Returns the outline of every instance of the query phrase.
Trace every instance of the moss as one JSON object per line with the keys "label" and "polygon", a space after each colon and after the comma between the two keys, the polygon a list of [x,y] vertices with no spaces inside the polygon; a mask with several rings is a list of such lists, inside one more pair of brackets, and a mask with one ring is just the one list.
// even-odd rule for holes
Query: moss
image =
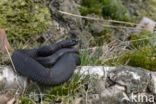
{"label": "moss", "polygon": [[81,4],[82,6],[80,9],[81,14],[84,15],[95,13],[95,14],[100,15],[101,14],[101,10],[100,10],[102,5],[101,4],[99,1],[100,0],[82,0]]}
{"label": "moss", "polygon": [[131,66],[140,67],[150,70],[152,70],[156,71],[156,47],[145,47],[147,48],[142,48],[138,50],[131,52],[129,52],[122,56],[119,61],[121,64],[126,64]]}
{"label": "moss", "polygon": [[106,62],[104,64],[116,66],[121,65],[127,65],[135,67],[140,67],[144,68],[148,70],[156,71],[156,47],[144,47],[136,50],[134,50],[127,52],[120,57],[109,60]]}
{"label": "moss", "polygon": [[80,9],[82,15],[86,15],[89,14],[94,13],[98,15],[103,15],[103,17],[108,18],[119,20],[121,20],[128,21],[129,19],[128,11],[126,7],[122,4],[121,0],[82,0],[82,4],[81,2],[82,7]]}
{"label": "moss", "polygon": [[50,14],[48,8],[44,4],[42,0],[38,0],[35,2],[32,0],[15,0],[17,1],[11,0],[0,0],[0,27],[2,27],[6,29],[7,31],[8,37],[9,35],[9,39],[11,42],[18,41],[25,41],[25,40],[30,38],[30,37],[46,30],[50,23]]}
{"label": "moss", "polygon": [[112,19],[121,20],[128,21],[129,20],[129,16],[127,8],[122,4],[121,0],[101,0],[103,5],[102,12],[103,16],[106,17],[110,17]]}

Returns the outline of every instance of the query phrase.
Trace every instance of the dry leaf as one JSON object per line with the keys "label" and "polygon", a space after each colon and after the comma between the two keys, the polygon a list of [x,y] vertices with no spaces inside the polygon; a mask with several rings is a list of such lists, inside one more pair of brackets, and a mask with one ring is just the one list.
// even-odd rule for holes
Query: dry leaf
{"label": "dry leaf", "polygon": [[5,94],[1,94],[0,97],[0,104],[7,104],[7,102],[11,101],[11,100],[13,96],[11,92],[6,92]]}
{"label": "dry leaf", "polygon": [[[6,53],[6,48],[7,48],[8,50],[11,50],[10,44],[9,44],[5,30],[0,28],[0,49],[3,53]],[[7,47],[5,48],[5,47]]]}
{"label": "dry leaf", "polygon": [[14,104],[15,102],[15,98],[13,98],[6,103],[8,104]]}

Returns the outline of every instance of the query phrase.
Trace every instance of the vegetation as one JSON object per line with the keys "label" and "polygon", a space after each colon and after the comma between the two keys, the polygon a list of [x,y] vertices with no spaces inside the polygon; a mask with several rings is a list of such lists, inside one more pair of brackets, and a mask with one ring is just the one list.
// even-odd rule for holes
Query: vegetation
{"label": "vegetation", "polygon": [[94,13],[98,15],[101,15],[106,18],[109,18],[117,20],[122,20],[127,21],[129,20],[128,11],[124,5],[123,5],[121,0],[82,0],[82,7],[80,8],[81,12],[82,15],[86,15],[89,14]]}
{"label": "vegetation", "polygon": [[121,62],[121,64],[125,64],[126,61],[126,64],[131,66],[140,67],[150,70],[156,70],[156,48],[154,44],[155,44],[155,40],[156,40],[155,34],[149,33],[151,32],[144,31],[139,34],[131,36],[131,43],[130,48],[134,50],[129,50],[131,51],[122,56],[119,62]]}
{"label": "vegetation", "polygon": [[124,64],[122,65],[126,64],[130,66],[139,67],[140,67],[150,70],[156,71],[156,47],[145,47],[141,48],[137,50],[130,52],[129,52],[122,56],[120,60],[119,59],[120,64]]}
{"label": "vegetation", "polygon": [[32,0],[15,0],[17,1],[11,0],[0,0],[0,14],[1,12],[0,19],[0,27],[6,28],[9,39],[9,41],[15,44],[15,40],[16,42],[20,40],[20,42],[25,41],[31,37],[32,36],[40,33],[46,30],[50,23],[50,14],[48,9],[45,4],[44,6],[43,0],[36,0],[38,1]]}
{"label": "vegetation", "polygon": [[143,31],[138,34],[137,33],[131,34],[131,36],[129,38],[131,42],[130,46],[129,47],[129,48],[134,49],[139,49],[143,47],[150,46],[152,46],[153,45],[155,40],[156,40],[156,38],[155,34],[152,33],[147,31]]}
{"label": "vegetation", "polygon": [[136,34],[132,34],[130,38],[130,44],[127,48],[129,49],[129,51],[125,53],[121,56],[117,58],[112,59],[105,62],[105,64],[112,65],[127,65],[136,67],[140,67],[144,68],[148,70],[151,70],[156,71],[156,46],[154,44],[156,43],[154,43],[156,39],[155,34],[145,31],[140,32],[142,33]]}

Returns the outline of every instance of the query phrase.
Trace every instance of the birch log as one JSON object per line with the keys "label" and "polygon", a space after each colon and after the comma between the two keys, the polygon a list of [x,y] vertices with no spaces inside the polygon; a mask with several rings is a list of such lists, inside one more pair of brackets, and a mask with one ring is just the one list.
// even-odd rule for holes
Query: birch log
{"label": "birch log", "polygon": [[[155,103],[156,99],[156,72],[151,72],[147,70],[141,68],[137,68],[126,66],[115,67],[97,66],[79,66],[75,71],[75,73],[78,73],[83,76],[81,77],[89,75],[92,76],[96,75],[96,84],[92,84],[94,85],[90,87],[93,89],[94,88],[96,92],[90,93],[88,96],[88,101],[91,102],[99,102],[99,104],[125,104],[125,100],[126,101],[134,103],[134,101],[138,101],[149,102]],[[27,78],[21,76],[16,74],[11,67],[7,66],[5,66],[0,68],[0,85],[1,91],[4,89],[15,89],[15,91],[20,90],[18,89],[23,89],[29,85]],[[85,103],[78,103],[81,104],[86,104],[86,100],[82,98],[81,100],[83,101],[80,101]],[[88,87],[91,82],[92,81],[86,81],[88,82]],[[97,104],[95,103],[89,103],[92,104]],[[95,99],[93,96],[95,96],[96,95]],[[0,98],[1,100],[1,95]],[[138,104],[140,103],[135,103]]]}
{"label": "birch log", "polygon": [[[28,79],[25,77],[19,75],[14,72],[12,67],[8,66],[1,66],[0,69],[0,89],[17,89],[21,88],[22,89],[26,87],[27,87],[28,83]],[[114,67],[97,66],[80,66],[79,68],[78,66],[75,72],[75,73],[79,73],[83,75],[98,75],[100,77],[104,76],[106,71],[114,69]]]}

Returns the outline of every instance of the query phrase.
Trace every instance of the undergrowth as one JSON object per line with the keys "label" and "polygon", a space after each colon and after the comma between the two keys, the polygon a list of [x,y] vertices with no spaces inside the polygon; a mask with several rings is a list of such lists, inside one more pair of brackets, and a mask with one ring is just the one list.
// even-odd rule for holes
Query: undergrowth
{"label": "undergrowth", "polygon": [[50,20],[51,20],[49,11],[45,4],[44,5],[44,0],[7,0],[0,0],[0,14],[1,12],[0,19],[0,27],[5,29],[7,32],[9,40],[11,43],[16,44],[17,41],[24,42],[31,37],[31,36],[36,35],[46,30],[50,24]]}
{"label": "undergrowth", "polygon": [[104,63],[106,64],[115,66],[120,65],[127,65],[135,67],[141,67],[148,70],[156,71],[156,49],[155,42],[156,38],[154,33],[152,33],[145,31],[140,32],[142,33],[136,34],[132,34],[130,37],[130,45],[126,48],[130,51],[124,53],[122,56],[112,59]]}
{"label": "undergrowth", "polygon": [[96,15],[100,15],[106,18],[109,18],[117,20],[122,20],[127,21],[129,20],[129,16],[127,8],[123,5],[121,0],[82,0],[81,5],[83,6],[80,9],[82,15],[85,15],[95,13]]}

